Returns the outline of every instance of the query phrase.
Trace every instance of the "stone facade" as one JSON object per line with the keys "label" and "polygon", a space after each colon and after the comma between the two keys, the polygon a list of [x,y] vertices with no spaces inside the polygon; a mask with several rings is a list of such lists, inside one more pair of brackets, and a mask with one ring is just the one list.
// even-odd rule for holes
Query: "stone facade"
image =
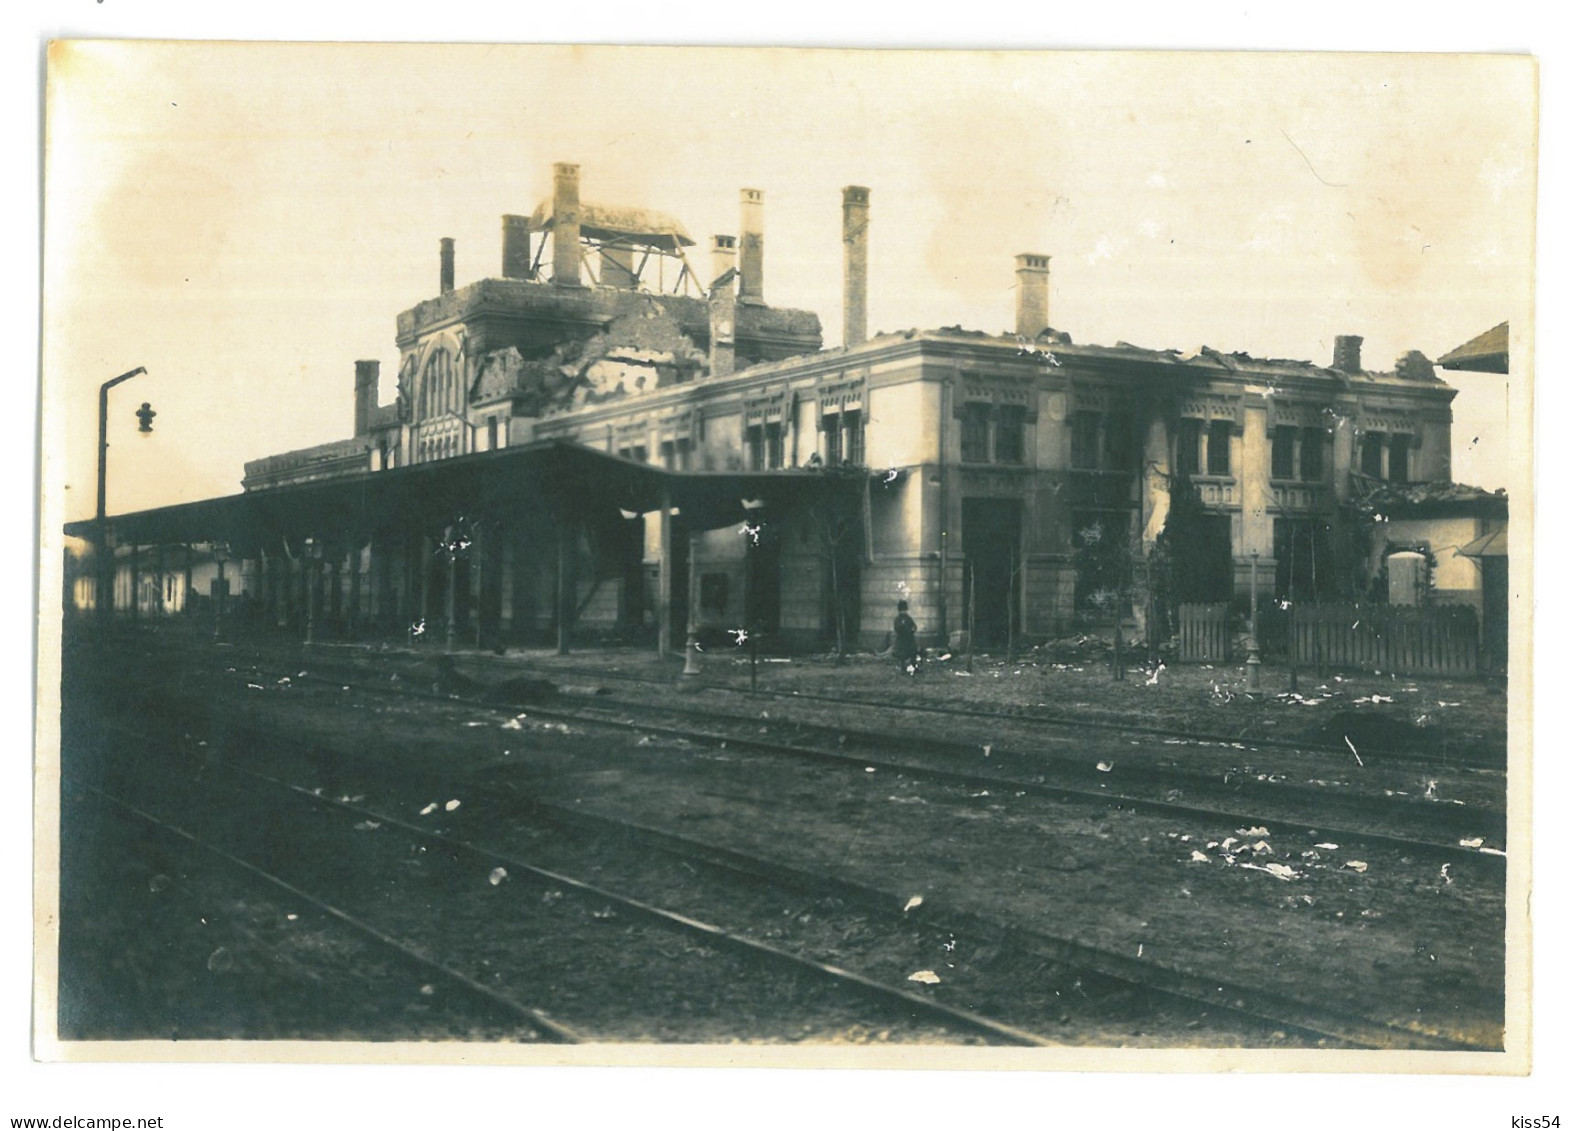
{"label": "stone facade", "polygon": [[[534,439],[563,439],[675,471],[744,473],[844,465],[866,468],[865,502],[850,534],[829,539],[825,515],[772,518],[767,547],[748,555],[743,531],[712,531],[693,540],[701,622],[712,629],[756,621],[763,602],[768,633],[797,646],[821,645],[833,637],[835,578],[852,632],[866,645],[880,645],[902,599],[931,641],[972,631],[984,642],[1050,636],[1119,616],[1140,627],[1148,608],[1147,564],[1172,511],[1174,484],[1191,486],[1206,523],[1228,550],[1216,556],[1222,590],[1244,594],[1256,566],[1267,590],[1287,552],[1278,542],[1331,523],[1338,506],[1378,482],[1448,482],[1452,392],[1420,354],[1406,354],[1392,372],[1365,372],[1358,338],[1340,337],[1330,366],[1229,354],[1078,344],[1047,327],[1047,256],[1018,257],[1018,333],[992,335],[954,328],[878,335],[825,351],[816,314],[766,306],[762,297],[762,193],[744,191],[738,276],[735,239],[716,237],[713,278],[694,294],[660,293],[636,282],[636,258],[621,245],[596,284],[528,272],[529,226],[507,227],[506,276],[452,288],[397,316],[397,403],[366,406],[360,367],[354,440],[247,466],[248,490],[352,465],[385,468],[460,456]],[[647,521],[641,581],[628,575],[585,595],[583,617],[613,619],[658,601],[659,523]],[[867,190],[846,191],[847,279],[856,291],[866,276]],[[578,203],[575,169],[560,215],[612,215]],[[521,581],[502,584],[508,607],[538,604]],[[655,234],[630,233],[653,253],[667,254]],[[853,293],[847,309],[865,312],[865,295]],[[641,583],[643,594],[609,591]],[[660,235],[679,257],[680,240]]]}

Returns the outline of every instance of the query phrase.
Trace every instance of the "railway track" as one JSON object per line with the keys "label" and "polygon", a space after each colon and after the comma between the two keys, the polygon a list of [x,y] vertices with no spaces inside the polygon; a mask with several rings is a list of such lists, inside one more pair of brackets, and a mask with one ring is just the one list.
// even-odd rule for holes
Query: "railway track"
{"label": "railway track", "polygon": [[[1225,984],[1209,985],[1210,977],[1185,980],[1180,972],[1145,961],[1131,961],[1129,956],[1049,932],[1022,930],[1004,920],[989,920],[929,897],[926,906],[895,918],[970,938],[994,938],[1039,962],[1054,962],[1093,974],[1096,978],[1122,979],[1134,994],[1170,994],[1200,1008],[1218,1012],[1237,1009],[1242,1017],[1254,1016],[1256,1028],[1241,1042],[1220,1039],[1222,1044],[1259,1041],[1260,1023],[1274,1024],[1297,1035],[1316,1035],[1332,1044],[1393,1048],[1493,1048],[1489,1042],[1470,1043],[1469,1028],[1447,1031],[1443,1026],[1392,1024],[1387,1020],[1373,1021],[1318,1009],[1304,1001],[1277,999],[1253,989]],[[641,858],[661,853],[682,861],[681,867],[707,869],[716,866],[818,899],[825,890],[837,893],[829,898],[850,900],[886,916],[909,894],[847,885],[812,868],[788,867],[775,860],[690,837],[674,835],[668,827],[663,829],[544,801],[533,788],[519,794],[515,781],[496,778],[464,810],[465,816],[484,810],[494,812],[501,826],[549,824],[554,830],[587,830],[614,837]],[[754,733],[697,735],[689,719],[676,718],[668,727],[651,726],[651,709],[639,704],[637,718],[594,719],[612,701],[587,698],[568,711],[522,703],[532,722],[548,718],[595,728],[605,725],[640,738],[628,746],[644,746],[651,735],[665,734],[672,742],[655,744],[662,767],[670,759],[690,756],[682,750],[688,743],[725,752],[720,762],[755,753],[782,753],[751,747],[786,746],[791,757],[827,767],[826,773],[847,770],[859,777],[870,766],[881,774],[972,787],[987,782],[999,798],[1015,794],[1051,797],[1052,790],[1029,781],[1010,782],[998,775],[994,764],[981,776],[947,773],[940,766],[923,775],[920,767],[892,759],[875,766],[862,751],[822,750],[804,757],[794,744],[769,741],[778,735],[757,736],[757,719],[728,718],[730,723]],[[419,679],[408,674],[396,685],[366,684],[354,670],[325,665],[322,657],[312,656],[306,673],[291,663],[288,678],[281,681],[296,689],[282,702],[304,703],[299,694],[348,711],[362,710],[346,692],[363,692],[416,704],[428,704],[434,714],[424,714],[424,708],[397,708],[388,716],[391,726],[397,718],[435,719],[443,715],[470,728],[484,724],[473,716],[475,707],[488,711],[504,709],[496,702],[478,702],[420,691]],[[1206,813],[1226,826],[1249,819],[1236,810],[1208,810],[1169,806],[1158,811],[1197,820]],[[1461,853],[1452,845],[1432,843],[1427,847],[1451,857],[1466,855],[1464,867],[1480,867],[1485,874],[1503,864],[1503,857]],[[1104,809],[1123,809],[1123,802],[1101,790],[1081,792],[1077,803],[1093,802]],[[365,757],[356,771],[361,783],[374,780],[381,758]],[[1386,841],[1390,853],[1418,851],[1412,841],[1393,838]],[[246,677],[245,655],[233,654],[237,677]],[[232,735],[239,740],[243,735],[227,712],[221,712]],[[1396,863],[1371,856],[1376,874],[1388,871],[1385,865]],[[586,735],[573,750],[593,751],[593,738]],[[1143,811],[1154,811],[1148,799],[1129,799],[1131,812],[1144,800]],[[1014,1018],[1027,1032],[1038,1018],[1027,1016]],[[247,732],[242,737],[258,749],[270,748]],[[1319,836],[1331,835],[1321,821],[1311,826]],[[592,777],[593,755],[579,772]],[[1116,1035],[1090,1043],[1123,1044]],[[465,778],[465,788],[475,791],[480,779]],[[580,763],[581,754],[572,754],[562,768]],[[490,842],[491,831],[484,831],[472,840]],[[1207,1018],[1204,1031],[1209,1035],[1215,1022]],[[493,722],[504,722],[509,715],[497,713]],[[1287,828],[1272,824],[1278,837]],[[219,683],[226,678],[221,672],[213,672]],[[212,702],[223,702],[224,696],[214,694]],[[253,670],[250,679],[264,679]],[[709,917],[724,921],[723,913]],[[1078,1018],[1070,1027],[1084,1025]],[[989,1008],[986,1013],[1008,1012]],[[941,993],[950,993],[947,983]]]}
{"label": "railway track", "polygon": [[[363,671],[327,673],[291,668],[290,680],[375,695],[523,711],[537,718],[593,725],[642,736],[653,735],[838,766],[854,774],[872,770],[978,789],[1005,788],[1020,793],[1156,813],[1239,828],[1262,826],[1319,839],[1378,847],[1445,863],[1459,857],[1500,876],[1506,866],[1504,813],[1374,795],[1339,796],[1325,789],[1259,781],[1249,774],[1208,775],[1165,766],[1151,772],[1088,761],[904,735],[776,720],[772,727],[791,731],[790,740],[759,733],[759,720],[693,706],[639,703],[624,709],[587,698],[565,707],[425,691],[403,680],[396,684],[362,679]],[[1336,811],[1362,819],[1360,824],[1338,824]]]}
{"label": "railway track", "polygon": [[[494,1032],[497,1039],[579,1044],[584,1038],[579,1032],[550,1018],[548,1014],[482,983],[423,950],[419,944],[387,933],[361,918],[283,878],[122,797],[92,787],[91,795],[129,819],[157,832],[191,855],[203,856],[246,881],[259,881],[287,899],[292,906],[310,907],[342,931],[353,934],[358,941],[391,956],[393,962],[430,981],[423,989],[434,997],[437,982],[461,999],[454,1008],[473,1021],[467,1031]],[[245,928],[231,925],[251,951],[266,954],[272,962],[284,961],[320,989],[328,989],[328,977],[344,978],[341,969],[324,973],[308,963],[284,953]],[[208,957],[208,970],[220,973],[233,968],[234,959],[228,947],[219,947]],[[209,1030],[187,1028],[185,1036],[230,1037],[242,1034],[212,1030],[213,1020],[204,1020]],[[165,872],[157,872],[151,883],[157,890],[173,883]],[[186,903],[197,902],[187,894]]]}
{"label": "railway track", "polygon": [[[1112,720],[1045,707],[1022,708],[1013,711],[847,694],[775,689],[726,680],[709,670],[695,686],[752,704],[761,701],[816,704],[855,711],[873,709],[945,720],[962,720],[1001,725],[1029,725],[1043,732],[1081,738],[1085,734],[1144,737],[1163,741],[1171,739],[1193,744],[1236,747],[1240,743],[1252,750],[1321,754],[1339,763],[1349,757],[1347,746],[1337,743],[1320,744],[1241,732],[1225,733],[1153,726],[1126,719]],[[356,645],[318,643],[303,651],[298,645],[250,643],[225,647],[225,653],[239,663],[254,658],[270,663],[320,667],[327,659],[352,667],[369,661],[427,663],[447,654],[436,650],[401,647],[371,649]],[[598,684],[615,683],[647,688],[666,695],[681,682],[668,676],[656,677],[560,662],[540,663],[514,656],[500,657],[470,651],[457,657],[465,666],[489,670],[501,679],[530,673],[542,680],[563,681],[564,676]],[[1361,742],[1354,756],[1372,765],[1435,767],[1502,775],[1506,768],[1503,758],[1466,756],[1440,748],[1416,752]]]}
{"label": "railway track", "polygon": [[[1347,755],[1346,747],[1338,744],[1317,744],[1242,733],[1227,734],[1152,726],[1128,720],[1113,721],[1047,708],[1023,708],[1013,711],[899,700],[877,699],[867,696],[751,687],[705,674],[700,686],[752,702],[759,699],[811,703],[850,709],[883,709],[944,719],[965,719],[997,724],[1022,723],[1065,733],[1089,732],[1112,735],[1132,735],[1229,745],[1241,742],[1258,749],[1321,753],[1340,759]],[[463,663],[490,669],[503,676],[529,671],[544,679],[578,677],[589,681],[626,683],[669,692],[673,680],[562,663],[538,664],[524,659],[491,657],[479,652],[463,655]],[[1386,763],[1504,771],[1503,760],[1491,757],[1469,757],[1438,749],[1420,753],[1368,744],[1359,748],[1359,756]],[[431,660],[433,655],[413,650],[390,652],[417,660]],[[343,646],[325,645],[318,650],[325,655]]]}
{"label": "railway track", "polygon": [[[186,845],[288,894],[496,1009],[510,1010],[546,1040],[559,1042],[649,1040],[824,1039],[862,1031],[882,1042],[1052,1046],[1057,1040],[789,950],[617,891],[561,870],[542,867],[515,853],[481,846],[378,809],[331,798],[262,773],[207,763],[202,794],[181,793],[166,777],[151,790],[163,806],[209,815],[208,828],[194,829],[152,811],[147,802],[93,789],[95,795]],[[389,900],[407,906],[418,899],[345,891],[346,883],[378,888],[378,879],[360,868],[336,879],[301,864],[300,860],[363,860],[367,836],[393,844],[370,855],[391,864],[396,886],[396,862],[416,858],[437,876],[425,878],[423,888],[476,890],[494,906],[524,885],[550,909],[542,916],[535,898],[512,899],[523,909],[504,910],[487,926],[507,943],[489,949],[482,976],[502,982],[500,989],[439,951],[464,948],[452,938],[432,942],[433,923],[416,912],[395,913]],[[519,988],[540,983],[539,962],[554,950],[558,967],[586,956],[578,977],[532,992],[533,1003],[519,1000]],[[600,978],[648,996],[636,1005],[624,997],[604,1017],[605,995],[594,982]],[[684,1003],[708,998],[718,1001],[724,1012],[683,1025]],[[267,836],[235,846],[235,826],[271,827]],[[570,934],[582,945],[598,923],[615,937],[575,949]],[[242,786],[216,790],[215,773],[245,778]],[[532,920],[526,942],[508,924],[514,915]],[[522,950],[528,962],[506,962],[504,956]],[[359,818],[353,825],[325,814]],[[657,966],[677,967],[655,976]],[[405,842],[419,855],[407,856]]]}
{"label": "railway track", "polygon": [[[1210,1038],[1227,1034],[1222,1043],[1412,1049],[1464,1049],[1476,1046],[1410,1028],[1387,1025],[1281,997],[1254,987],[1224,984],[1086,946],[1063,937],[1011,927],[943,907],[923,907],[912,920],[908,908],[901,913],[896,895],[621,820],[609,819],[503,790],[485,794],[468,785],[466,813],[484,813],[494,827],[515,828],[520,821],[551,827],[553,839],[568,830],[579,837],[614,837],[619,847],[606,859],[664,856],[694,875],[696,869],[726,872],[756,886],[793,893],[792,904],[803,898],[849,904],[908,929],[1009,949],[1014,967],[1053,967],[1053,984],[1072,989],[1087,1000],[1142,1001],[1139,1017],[1152,1012],[1185,1037],[1191,1024],[1203,1023]],[[995,1043],[1060,1044],[1016,1022],[999,1022],[972,1009],[934,1007],[928,998],[721,929],[687,915],[616,894],[503,850],[437,831],[387,809],[320,797],[320,791],[237,766],[225,768],[381,827],[403,830],[445,850],[467,854],[480,864],[500,862],[512,874],[531,874],[544,882],[565,885],[635,913],[690,928],[701,936],[805,966],[830,976],[846,978],[866,993],[918,1008],[934,1008],[955,1029],[976,1031]],[[1099,1043],[1139,1043],[1151,1033],[1148,1017],[1133,1034],[1105,1023],[1076,1016],[1072,1027],[1096,1031]],[[250,756],[281,754],[279,741],[235,734]],[[731,892],[718,901],[728,907],[735,897]]]}

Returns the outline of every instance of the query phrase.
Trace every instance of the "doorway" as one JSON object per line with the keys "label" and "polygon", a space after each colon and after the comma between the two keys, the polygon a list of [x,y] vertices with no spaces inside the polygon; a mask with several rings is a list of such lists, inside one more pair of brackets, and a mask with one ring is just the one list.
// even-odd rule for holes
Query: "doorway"
{"label": "doorway", "polygon": [[968,498],[962,500],[961,535],[964,557],[963,622],[977,646],[985,648],[1001,646],[1008,642],[1011,624],[1017,627],[1019,606],[1017,592],[1022,556],[1021,527],[1021,505],[1018,499]]}

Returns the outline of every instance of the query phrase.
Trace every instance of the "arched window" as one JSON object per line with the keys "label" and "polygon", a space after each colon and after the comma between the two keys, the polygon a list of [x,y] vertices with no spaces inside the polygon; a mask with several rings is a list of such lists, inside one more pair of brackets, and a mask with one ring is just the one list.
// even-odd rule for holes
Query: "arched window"
{"label": "arched window", "polygon": [[451,352],[442,346],[434,350],[427,359],[421,379],[421,417],[425,418],[445,412],[456,410],[454,376]]}

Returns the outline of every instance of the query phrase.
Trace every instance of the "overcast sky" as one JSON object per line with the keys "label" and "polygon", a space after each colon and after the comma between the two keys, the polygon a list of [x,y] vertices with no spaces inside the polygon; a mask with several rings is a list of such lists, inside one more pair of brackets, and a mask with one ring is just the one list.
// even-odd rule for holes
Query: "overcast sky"
{"label": "overcast sky", "polygon": [[[94,416],[98,383],[140,364],[149,372],[112,393],[110,512],[236,492],[245,460],[349,435],[355,359],[382,361],[384,401],[393,397],[396,313],[437,292],[439,238],[456,237],[458,285],[500,273],[500,215],[531,210],[549,192],[552,161],[580,163],[584,199],[647,206],[676,214],[705,250],[709,233],[735,232],[741,187],[765,190],[766,300],[819,311],[829,346],[841,339],[840,188],[853,183],[872,188],[870,328],[955,325],[1002,332],[1012,326],[1014,254],[1052,255],[1052,323],[1081,342],[1227,350],[1329,363],[1335,334],[1363,334],[1365,366],[1386,369],[1408,348],[1435,357],[1499,322],[1529,318],[1534,174],[1533,70],[1527,60],[1502,57],[810,52],[779,50],[110,44],[59,46],[50,64],[45,296],[46,469],[68,482],[68,518],[92,514]],[[1457,388],[1454,477],[1492,488],[1506,484],[1505,378],[1444,373]],[[137,438],[132,411],[145,399],[159,412],[153,437]]]}

